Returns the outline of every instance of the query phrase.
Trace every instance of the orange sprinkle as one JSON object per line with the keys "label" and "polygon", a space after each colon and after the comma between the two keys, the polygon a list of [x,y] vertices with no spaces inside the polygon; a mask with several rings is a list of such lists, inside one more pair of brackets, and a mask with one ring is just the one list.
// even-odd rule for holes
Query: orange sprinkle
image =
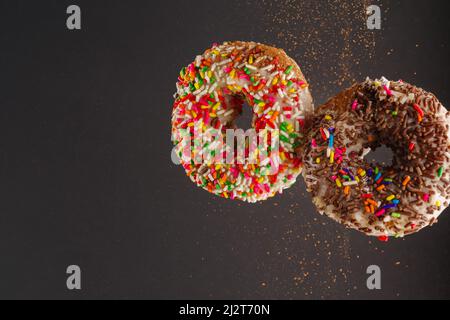
{"label": "orange sprinkle", "polygon": [[375,189],[378,191],[383,191],[381,190],[385,189],[385,185],[381,185]]}
{"label": "orange sprinkle", "polygon": [[410,176],[406,176],[406,177],[403,182],[402,185],[405,186],[411,181],[411,177]]}
{"label": "orange sprinkle", "polygon": [[348,195],[350,191],[350,187],[348,186],[347,185],[344,189],[344,194],[347,195]]}
{"label": "orange sprinkle", "polygon": [[371,213],[371,210],[369,206],[365,206],[365,209],[366,213]]}
{"label": "orange sprinkle", "polygon": [[275,111],[272,116],[271,115],[270,121],[273,121],[271,122],[276,121],[274,120],[278,117],[279,113],[278,111]]}

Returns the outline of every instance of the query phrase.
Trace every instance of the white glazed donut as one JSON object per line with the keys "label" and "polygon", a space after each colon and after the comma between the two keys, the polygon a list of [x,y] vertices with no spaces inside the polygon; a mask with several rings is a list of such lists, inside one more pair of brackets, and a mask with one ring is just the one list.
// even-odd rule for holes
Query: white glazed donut
{"label": "white glazed donut", "polygon": [[[254,42],[226,42],[221,45],[215,45],[206,51],[180,72],[172,115],[172,138],[176,152],[187,174],[195,184],[214,194],[222,197],[252,202],[264,200],[291,186],[301,172],[301,164],[294,150],[299,147],[306,114],[313,112],[312,100],[306,80],[297,64],[282,50]],[[234,163],[223,163],[215,161],[192,161],[200,155],[211,154],[215,157],[230,152],[224,143],[227,129],[236,129],[235,120],[242,112],[244,102],[248,103],[253,112],[252,126],[258,133],[263,130],[279,131],[279,153],[270,152],[264,160],[253,163],[244,159],[236,159]],[[210,136],[217,132],[223,137],[223,141],[207,143],[201,142],[200,148],[191,147],[186,157],[182,140],[186,135],[195,135],[195,131]],[[211,151],[213,145],[215,150]]]}

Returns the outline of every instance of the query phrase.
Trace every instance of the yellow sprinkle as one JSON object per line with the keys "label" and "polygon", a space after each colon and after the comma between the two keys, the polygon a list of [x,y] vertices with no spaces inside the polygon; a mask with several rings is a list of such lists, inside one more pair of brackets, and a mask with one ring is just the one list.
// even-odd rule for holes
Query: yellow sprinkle
{"label": "yellow sprinkle", "polygon": [[325,120],[332,120],[332,117],[330,115],[326,115],[325,118]]}
{"label": "yellow sprinkle", "polygon": [[290,133],[294,131],[294,128],[292,124],[288,124],[286,128],[287,128],[288,132]]}
{"label": "yellow sprinkle", "polygon": [[233,78],[235,77],[236,70],[234,68],[230,73],[230,77]]}
{"label": "yellow sprinkle", "polygon": [[[207,73],[208,77],[211,78],[212,76],[212,72],[210,69]],[[233,70],[234,70],[234,69],[233,68]]]}
{"label": "yellow sprinkle", "polygon": [[437,200],[439,201],[436,201],[436,206],[439,208],[441,205],[441,201]]}
{"label": "yellow sprinkle", "polygon": [[194,111],[192,111],[192,115],[194,119],[195,118],[197,117],[197,113]]}
{"label": "yellow sprinkle", "polygon": [[391,201],[395,199],[395,195],[391,195],[386,198],[387,201]]}
{"label": "yellow sprinkle", "polygon": [[290,93],[294,93],[297,91],[293,88],[289,90]]}
{"label": "yellow sprinkle", "polygon": [[359,183],[360,183],[360,180],[358,176],[355,176],[355,180]]}
{"label": "yellow sprinkle", "polygon": [[203,80],[205,77],[205,76],[204,72],[200,70],[200,75]]}
{"label": "yellow sprinkle", "polygon": [[194,123],[192,122],[188,124],[188,127],[193,127],[194,125]]}
{"label": "yellow sprinkle", "polygon": [[213,106],[213,110],[217,110],[220,106],[220,102],[218,102]]}
{"label": "yellow sprinkle", "polygon": [[284,153],[285,152],[281,152],[280,154],[280,158],[284,161],[286,160]]}
{"label": "yellow sprinkle", "polygon": [[286,80],[282,80],[282,82],[280,82],[284,85],[287,85],[287,81]]}
{"label": "yellow sprinkle", "polygon": [[248,63],[249,61],[249,64],[253,64],[253,55],[250,55],[249,59]]}
{"label": "yellow sprinkle", "polygon": [[320,164],[321,160],[320,158],[316,158],[316,163],[319,164]]}
{"label": "yellow sprinkle", "polygon": [[221,167],[220,163],[219,165],[218,163],[215,167],[215,169],[216,171],[220,169]]}
{"label": "yellow sprinkle", "polygon": [[194,86],[198,91],[199,87],[199,83],[197,81],[194,85]]}
{"label": "yellow sprinkle", "polygon": [[336,180],[336,184],[339,188],[342,187],[342,183],[340,181],[338,177]]}
{"label": "yellow sprinkle", "polygon": [[213,50],[212,52],[214,53],[212,54],[219,55],[219,51],[217,50]]}
{"label": "yellow sprinkle", "polygon": [[259,102],[261,103],[258,103],[259,108],[260,107],[264,107],[266,104],[263,102]]}
{"label": "yellow sprinkle", "polygon": [[330,154],[330,164],[333,164],[334,162],[334,154],[335,156],[334,151],[333,149]]}
{"label": "yellow sprinkle", "polygon": [[228,195],[225,191],[223,194],[223,196],[227,199],[228,199]]}
{"label": "yellow sprinkle", "polygon": [[374,81],[374,85],[377,87],[381,86],[381,83],[377,81]]}
{"label": "yellow sprinkle", "polygon": [[278,82],[278,78],[274,78],[272,82],[272,85],[276,85]]}

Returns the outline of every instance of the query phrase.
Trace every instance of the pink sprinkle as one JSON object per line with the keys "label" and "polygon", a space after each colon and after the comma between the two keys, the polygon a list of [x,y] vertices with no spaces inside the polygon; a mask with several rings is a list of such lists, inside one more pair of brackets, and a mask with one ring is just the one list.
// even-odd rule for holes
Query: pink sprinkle
{"label": "pink sprinkle", "polygon": [[392,96],[392,93],[390,89],[385,85],[383,85],[384,90],[385,90],[387,95],[390,96]]}
{"label": "pink sprinkle", "polygon": [[423,199],[425,202],[429,202],[430,196],[429,194],[425,194],[423,195]]}
{"label": "pink sprinkle", "polygon": [[229,73],[230,73],[232,69],[230,68],[232,67],[225,67],[224,70],[224,72],[228,74]]}
{"label": "pink sprinkle", "polygon": [[276,102],[276,100],[274,96],[272,95],[268,96],[268,98],[269,102],[274,103]]}
{"label": "pink sprinkle", "polygon": [[268,184],[264,184],[264,188],[266,192],[270,192],[270,186]]}
{"label": "pink sprinkle", "polygon": [[384,209],[382,209],[378,211],[375,215],[378,217],[379,217],[385,214],[386,210]]}
{"label": "pink sprinkle", "polygon": [[334,181],[336,181],[337,177],[338,176],[333,176],[330,178]]}
{"label": "pink sprinkle", "polygon": [[358,105],[358,101],[356,100],[355,99],[352,105],[352,110],[356,110]]}
{"label": "pink sprinkle", "polygon": [[312,139],[311,144],[314,149],[315,147],[316,149],[317,145],[316,139]]}

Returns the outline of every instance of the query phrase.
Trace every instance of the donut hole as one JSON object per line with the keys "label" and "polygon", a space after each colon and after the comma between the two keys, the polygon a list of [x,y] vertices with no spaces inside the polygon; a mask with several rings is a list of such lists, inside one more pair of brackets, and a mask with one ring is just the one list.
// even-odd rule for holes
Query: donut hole
{"label": "donut hole", "polygon": [[371,151],[363,158],[369,163],[376,164],[380,164],[384,167],[392,166],[394,154],[391,148],[385,145],[380,145],[382,146],[375,147],[371,147]]}
{"label": "donut hole", "polygon": [[238,113],[235,120],[235,124],[238,129],[242,129],[245,131],[253,127],[252,126],[254,116],[253,109],[248,103],[245,99],[244,99],[241,104],[237,109],[238,109]]}

